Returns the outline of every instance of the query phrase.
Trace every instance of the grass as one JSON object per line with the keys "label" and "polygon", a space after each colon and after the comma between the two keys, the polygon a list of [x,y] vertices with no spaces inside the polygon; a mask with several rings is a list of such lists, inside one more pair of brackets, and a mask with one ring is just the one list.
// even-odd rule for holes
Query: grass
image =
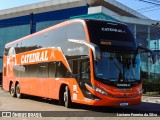
{"label": "grass", "polygon": [[146,95],[159,95],[159,92],[146,92]]}

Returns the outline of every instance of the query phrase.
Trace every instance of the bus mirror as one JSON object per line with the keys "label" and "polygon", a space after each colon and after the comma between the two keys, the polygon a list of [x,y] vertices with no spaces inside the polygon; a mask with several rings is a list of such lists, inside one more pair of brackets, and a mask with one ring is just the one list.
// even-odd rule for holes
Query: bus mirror
{"label": "bus mirror", "polygon": [[98,46],[92,43],[90,43],[84,40],[78,40],[72,39],[68,39],[69,42],[72,42],[85,45],[90,48],[91,48],[93,53],[94,59],[94,60],[99,61],[101,58],[101,54],[100,50]]}
{"label": "bus mirror", "polygon": [[156,62],[156,53],[153,51],[147,48],[146,48],[139,46],[138,49],[140,49],[144,51],[145,52],[149,52],[151,56],[152,60],[152,63],[155,64]]}
{"label": "bus mirror", "polygon": [[92,47],[91,49],[92,49],[94,57],[94,60],[99,61],[101,58],[101,54],[100,50],[98,46],[92,43],[90,43]]}

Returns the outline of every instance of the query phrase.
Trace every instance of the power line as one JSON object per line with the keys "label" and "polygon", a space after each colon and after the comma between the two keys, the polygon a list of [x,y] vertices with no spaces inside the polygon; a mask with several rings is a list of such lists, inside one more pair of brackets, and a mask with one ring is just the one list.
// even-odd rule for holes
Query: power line
{"label": "power line", "polygon": [[154,5],[150,6],[141,8],[135,10],[140,11],[141,11],[149,9],[152,9],[156,7],[160,7],[160,6]]}
{"label": "power line", "polygon": [[148,0],[154,2],[159,2],[160,4],[160,1],[158,0]]}
{"label": "power line", "polygon": [[[160,9],[160,8],[156,8],[159,7],[160,7],[160,3],[159,5],[160,1],[156,0],[152,1],[154,0],[146,0],[148,1],[144,0],[137,0],[140,1],[145,2],[150,4],[154,4],[154,6],[151,6],[139,9],[137,10],[141,13],[148,12]],[[159,3],[154,3],[157,2]],[[157,9],[154,9],[155,8]]]}
{"label": "power line", "polygon": [[[143,8],[135,9],[135,6],[134,9],[132,7],[131,10],[132,8],[135,12],[134,11],[135,14],[140,13],[141,15],[141,13],[145,13],[153,11],[160,9],[160,3],[158,4],[159,3],[151,4],[152,2],[147,4],[152,5],[152,6],[145,7]],[[119,14],[123,16],[126,16],[124,15],[128,16],[128,13],[122,12],[124,11],[119,11]],[[136,0],[134,1],[145,2],[143,1],[149,2],[145,0]],[[112,17],[116,16],[117,15],[112,15]],[[160,2],[160,1],[155,0],[158,2]],[[133,16],[135,16],[134,14]],[[146,15],[144,15],[144,16],[145,16]],[[143,14],[142,14],[142,15],[143,15]]]}
{"label": "power line", "polygon": [[157,3],[145,0],[137,0],[140,1],[147,3],[156,5],[160,6],[160,3]]}
{"label": "power line", "polygon": [[138,13],[143,13],[152,11],[159,10],[160,8],[156,8],[158,9],[152,9],[140,12]]}
{"label": "power line", "polygon": [[[143,8],[140,8],[139,9],[137,8],[136,10],[134,6],[134,10],[143,15],[142,13],[147,13],[152,11],[155,11],[160,9],[160,1],[159,0],[153,0],[153,1],[152,0],[150,1],[149,0],[135,0],[135,1],[139,1],[139,2],[147,3],[148,5],[152,5],[153,6],[143,7]],[[120,12],[121,15],[129,15],[123,12]],[[138,14],[135,12],[135,14]],[[154,2],[153,1],[154,1]],[[132,9],[133,9],[133,8]]]}

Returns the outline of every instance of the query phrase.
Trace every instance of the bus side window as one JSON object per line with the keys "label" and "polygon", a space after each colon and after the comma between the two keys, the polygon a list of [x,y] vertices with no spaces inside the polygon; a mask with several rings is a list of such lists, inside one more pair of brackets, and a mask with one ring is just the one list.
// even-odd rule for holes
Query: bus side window
{"label": "bus side window", "polygon": [[[37,77],[38,69],[38,64],[30,64],[32,65],[28,65],[23,68],[25,72],[25,77]],[[24,76],[23,73],[22,76]]]}
{"label": "bus side window", "polygon": [[57,62],[57,69],[56,74],[56,78],[65,78],[66,76],[67,71],[68,71],[64,64],[61,62]]}
{"label": "bus side window", "polygon": [[78,60],[73,60],[73,64],[72,68],[73,74],[78,74]]}
{"label": "bus side window", "polygon": [[55,78],[56,70],[56,62],[51,62],[49,63],[48,64],[49,74],[49,78]]}
{"label": "bus side window", "polygon": [[84,62],[80,62],[80,66],[81,74],[81,78],[85,78],[88,79],[90,78],[90,70],[88,69],[90,69],[88,61],[82,61]]}
{"label": "bus side window", "polygon": [[39,64],[39,68],[38,77],[41,78],[48,78],[48,64],[46,63],[41,63]]}

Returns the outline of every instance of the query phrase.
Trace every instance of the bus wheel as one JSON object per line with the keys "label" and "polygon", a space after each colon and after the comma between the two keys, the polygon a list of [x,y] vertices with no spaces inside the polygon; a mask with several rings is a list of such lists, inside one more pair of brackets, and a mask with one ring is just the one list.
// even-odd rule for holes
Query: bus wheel
{"label": "bus wheel", "polygon": [[65,107],[69,108],[73,105],[72,104],[70,93],[68,86],[65,87],[64,95],[64,99]]}
{"label": "bus wheel", "polygon": [[16,95],[14,85],[15,84],[11,83],[10,88],[10,93],[12,97],[16,97]]}
{"label": "bus wheel", "polygon": [[18,83],[16,86],[16,94],[17,98],[22,98],[22,95],[20,91],[20,87]]}

